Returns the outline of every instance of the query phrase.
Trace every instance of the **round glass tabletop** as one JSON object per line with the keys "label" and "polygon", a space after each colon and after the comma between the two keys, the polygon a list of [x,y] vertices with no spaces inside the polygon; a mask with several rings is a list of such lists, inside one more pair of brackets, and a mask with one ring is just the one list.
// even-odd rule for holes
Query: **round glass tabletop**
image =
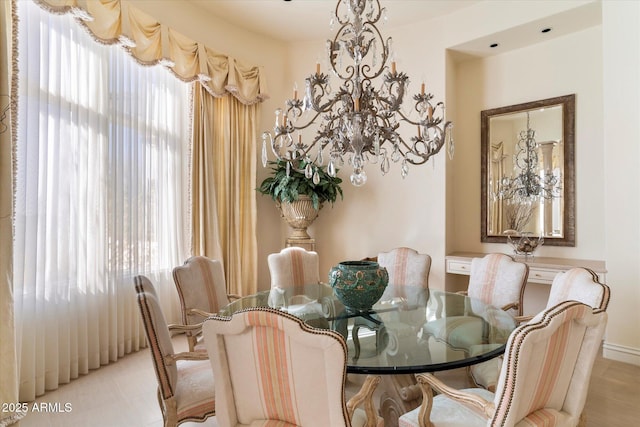
{"label": "round glass tabletop", "polygon": [[292,288],[276,288],[235,300],[218,312],[222,316],[229,316],[238,311],[253,307],[271,307],[286,311],[300,318],[313,327],[336,330],[345,338],[348,348],[347,372],[362,374],[408,374],[420,372],[432,372],[462,367],[488,360],[503,353],[508,337],[516,326],[515,319],[504,311],[464,295],[409,286],[388,286],[383,296],[369,311],[358,311],[347,308],[337,299],[329,285],[320,283]]}

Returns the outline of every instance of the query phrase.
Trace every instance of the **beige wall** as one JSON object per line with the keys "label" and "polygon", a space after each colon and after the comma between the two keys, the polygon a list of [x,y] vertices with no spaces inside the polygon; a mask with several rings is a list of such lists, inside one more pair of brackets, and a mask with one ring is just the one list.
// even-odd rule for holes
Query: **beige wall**
{"label": "beige wall", "polygon": [[480,252],[511,252],[506,244],[484,244],[480,242],[480,125],[480,111],[488,109],[576,93],[576,165],[576,188],[590,191],[576,191],[576,247],[542,246],[536,253],[540,256],[564,257],[582,259],[604,259],[604,206],[602,199],[604,188],[603,178],[602,61],[602,30],[598,26],[549,41],[484,59],[466,61],[458,64],[456,80],[458,84],[456,132],[460,150],[454,162],[454,171],[464,172],[466,179],[457,181],[453,188],[454,206],[459,207],[453,211],[455,223],[459,224],[451,237],[453,250],[464,250]]}
{"label": "beige wall", "polygon": [[603,6],[603,91],[604,95],[603,110],[604,130],[603,134],[604,176],[604,198],[605,257],[609,271],[607,278],[612,290],[612,297],[609,309],[609,321],[604,355],[608,357],[640,364],[640,137],[640,2],[604,1]]}
{"label": "beige wall", "polygon": [[[542,246],[539,255],[604,260],[608,270],[607,277],[612,293],[604,352],[606,357],[640,364],[640,315],[637,309],[640,303],[639,182],[640,99],[639,44],[640,3],[613,0],[594,4],[602,7],[601,24],[577,31],[550,41],[529,46],[487,59],[455,63],[451,60],[447,75],[456,82],[454,91],[457,152],[448,181],[448,211],[453,217],[448,228],[448,251],[502,251],[504,245],[480,244],[479,143],[479,111],[486,109],[571,93],[576,93],[576,248]],[[469,25],[473,16],[493,16],[490,10],[500,3],[502,9],[498,15],[510,17],[515,25],[527,25],[518,14],[523,11],[510,8],[503,2],[489,2],[462,13],[453,33],[458,34],[455,46],[469,42],[458,35],[467,31],[484,42],[490,41],[488,19],[478,26]],[[542,13],[575,13],[576,21],[589,19],[590,2],[523,2],[537,5],[531,20],[538,19]],[[529,284],[527,292],[530,311],[540,306],[546,296],[545,286]],[[497,17],[495,32],[504,31],[504,20]],[[482,28],[482,32],[473,33],[473,28]],[[562,10],[551,10],[552,6],[566,8]]]}
{"label": "beige wall", "polygon": [[[459,149],[454,164],[454,175],[458,177],[453,184],[453,222],[458,225],[448,237],[453,251],[493,252],[512,253],[507,244],[484,244],[480,242],[480,111],[488,109],[576,93],[576,189],[581,190],[576,193],[576,247],[542,246],[537,252],[537,256],[605,260],[604,205],[602,201],[604,190],[603,168],[602,45],[602,27],[598,26],[510,52],[483,59],[469,60],[457,64],[456,131]],[[544,308],[548,292],[546,285],[528,284],[525,296],[525,314],[533,314]]]}

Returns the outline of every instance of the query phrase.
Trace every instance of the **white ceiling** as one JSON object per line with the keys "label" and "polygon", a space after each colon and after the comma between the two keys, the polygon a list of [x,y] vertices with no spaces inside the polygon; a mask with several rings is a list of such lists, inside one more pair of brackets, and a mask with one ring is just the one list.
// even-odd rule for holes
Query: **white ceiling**
{"label": "white ceiling", "polygon": [[[282,41],[296,41],[326,39],[333,35],[329,25],[330,14],[335,10],[337,0],[187,0],[210,13],[238,27]],[[450,48],[456,52],[456,58],[463,59],[469,56],[477,57],[495,55],[564,35],[599,24],[601,20],[601,4],[596,0],[570,10],[516,27]],[[446,15],[485,0],[383,0],[381,5],[387,9],[388,25],[399,26],[423,21],[427,18]],[[542,28],[551,28],[550,33],[541,33]],[[489,46],[496,42],[499,46],[493,49]]]}
{"label": "white ceiling", "polygon": [[[325,38],[330,34],[329,21],[331,12],[335,10],[337,0],[294,0],[290,1],[276,0],[188,0],[192,3],[196,4],[219,17],[239,27],[283,41],[315,40]],[[408,24],[415,22],[422,21],[427,17],[445,15],[478,2],[480,0],[388,0],[382,2],[382,6],[386,8],[389,24],[394,26]]]}

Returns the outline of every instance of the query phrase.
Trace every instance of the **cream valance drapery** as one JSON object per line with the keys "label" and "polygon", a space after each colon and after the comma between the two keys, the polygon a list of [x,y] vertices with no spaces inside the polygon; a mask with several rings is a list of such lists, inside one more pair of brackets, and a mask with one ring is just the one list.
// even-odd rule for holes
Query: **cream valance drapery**
{"label": "cream valance drapery", "polygon": [[192,40],[134,7],[130,1],[122,0],[34,0],[54,13],[74,13],[99,41],[109,44],[119,43],[126,47],[136,60],[146,65],[162,64],[170,68],[177,77],[186,82],[198,80],[212,96],[221,97],[229,93],[244,104],[250,105],[268,99],[266,80],[263,70],[258,66],[246,66],[226,55],[215,52],[197,41]]}

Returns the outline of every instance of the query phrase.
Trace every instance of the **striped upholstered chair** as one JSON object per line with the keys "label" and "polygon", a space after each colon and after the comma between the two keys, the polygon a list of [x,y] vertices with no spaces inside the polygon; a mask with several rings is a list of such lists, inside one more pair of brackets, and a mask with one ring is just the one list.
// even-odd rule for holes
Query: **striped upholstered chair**
{"label": "striped upholstered chair", "polygon": [[[606,312],[575,301],[566,301],[535,316],[529,323],[519,326],[510,336],[506,346],[505,359],[495,394],[482,388],[459,390],[452,389],[430,374],[416,374],[423,393],[423,401],[420,407],[401,416],[399,420],[399,427],[434,427],[519,426],[523,427],[542,426],[564,427],[584,425],[581,416],[586,399],[593,364],[600,347],[605,328],[607,317]],[[434,398],[432,388],[440,393]]]}
{"label": "striped upholstered chair", "polygon": [[[610,297],[610,290],[608,286],[599,282],[597,274],[591,270],[586,268],[576,267],[565,272],[557,273],[552,283],[546,309],[550,308],[564,301],[572,300],[581,302],[594,308],[606,311]],[[472,378],[476,384],[491,391],[495,390],[501,368],[502,358],[496,358],[486,362],[472,366],[470,370]],[[522,316],[517,318],[521,323],[531,320],[532,316]]]}
{"label": "striped upholstered chair", "polygon": [[[382,419],[375,414],[372,395],[380,377],[369,376],[358,393],[346,403],[345,390],[347,351],[346,342],[341,335],[331,330],[312,328],[295,316],[273,308],[255,308],[235,313],[231,318],[213,317],[206,320],[203,325],[204,341],[211,356],[210,360],[216,380],[217,413],[216,420],[219,425],[227,427],[246,426],[318,427],[363,426],[382,426]],[[364,403],[365,410],[355,407]]]}
{"label": "striped upholstered chair", "polygon": [[547,308],[564,301],[571,300],[578,301],[597,309],[606,310],[608,306],[610,298],[610,290],[608,286],[599,282],[598,275],[592,270],[585,268],[577,267],[564,272],[559,273],[555,276],[551,286],[549,298],[547,304]]}
{"label": "striped upholstered chair", "polygon": [[472,298],[465,310],[465,315],[458,318],[449,316],[445,319],[438,319],[425,323],[423,330],[425,337],[431,336],[444,341],[462,351],[471,352],[476,345],[481,345],[483,343],[468,341],[468,337],[480,336],[480,334],[465,332],[470,328],[481,328],[484,320],[474,315],[480,311],[473,306],[476,300],[503,310],[515,316],[521,315],[524,292],[527,281],[529,270],[528,265],[514,260],[511,256],[499,253],[492,253],[480,258],[472,258],[468,290],[462,293]]}
{"label": "striped upholstered chair", "polygon": [[[415,249],[405,247],[399,247],[386,252],[379,253],[377,257],[363,259],[376,262],[387,270],[389,279],[389,285],[385,290],[380,301],[392,302],[402,302],[410,304],[419,302],[424,303],[428,298],[429,274],[432,261],[430,255],[418,253]],[[399,316],[415,316],[417,320],[423,321],[424,316],[416,316],[416,311],[409,311],[402,313],[388,313],[385,319],[375,322],[362,317],[355,317],[353,327],[352,334],[356,348],[355,357],[360,357],[358,337],[360,328],[364,328],[375,331],[378,349],[386,345],[388,331],[385,325],[394,321],[388,317]],[[411,319],[405,318],[403,323],[412,324]],[[415,336],[414,332],[407,336]],[[416,327],[422,326],[417,322]]]}
{"label": "striped upholstered chair", "polygon": [[[174,281],[180,300],[183,324],[188,325],[199,324],[207,317],[218,312],[219,309],[229,304],[230,300],[238,297],[227,293],[225,277],[221,261],[212,259],[202,256],[192,256],[184,264],[173,269],[173,275]],[[201,339],[201,334],[193,334],[188,331],[187,336],[189,351],[195,351],[197,346]],[[202,345],[198,346],[203,349]]]}
{"label": "striped upholstered chair", "polygon": [[305,302],[295,298],[297,295],[310,295],[309,286],[320,283],[319,266],[319,257],[317,253],[313,251],[308,251],[299,247],[288,247],[283,249],[278,253],[273,253],[268,256],[267,260],[271,278],[271,291],[269,300],[270,306],[283,306]]}
{"label": "striped upholstered chair", "polygon": [[[386,252],[380,252],[375,260],[383,267],[387,269],[389,280],[389,285],[381,298],[384,302],[414,304],[426,304],[429,298],[429,277],[432,260],[430,255],[420,253],[414,249],[406,247],[399,247]],[[360,317],[354,319],[353,334],[354,347],[359,328],[364,327],[375,331],[378,352],[384,348],[388,360],[402,362],[408,355],[398,351],[402,341],[411,342],[411,348],[421,348],[422,352],[429,353],[428,341],[417,341],[416,332],[421,328],[424,321],[424,313],[414,310],[398,310],[378,315],[381,321],[379,325]],[[383,404],[395,407],[390,412],[401,413],[411,407],[415,407],[420,404],[419,395],[404,392],[415,386],[415,376],[408,375],[394,375],[394,380],[401,385],[400,394],[403,399],[402,403],[403,408],[397,407],[392,399],[385,399]],[[355,355],[359,355],[359,350],[357,346]]]}
{"label": "striped upholstered chair", "polygon": [[165,427],[173,427],[187,421],[201,422],[215,414],[214,381],[208,357],[205,352],[189,353],[175,353],[171,339],[170,330],[185,331],[199,329],[202,325],[168,325],[159,304],[154,287],[146,276],[136,276],[134,280],[138,303],[151,353],[158,384],[158,400],[163,417]]}
{"label": "striped upholstered chair", "polygon": [[431,257],[426,254],[420,254],[416,250],[405,247],[400,247],[387,252],[378,253],[377,261],[379,265],[386,268],[389,276],[389,283],[394,291],[395,295],[386,294],[382,297],[394,297],[411,298],[412,295],[408,295],[402,290],[406,286],[421,288],[426,289],[429,285],[429,276],[431,264]]}
{"label": "striped upholstered chair", "polygon": [[299,247],[288,247],[283,249],[278,253],[273,253],[268,256],[268,264],[271,276],[271,287],[292,287],[319,282],[319,257],[317,253],[313,251],[308,251]]}
{"label": "striped upholstered chair", "polygon": [[499,253],[492,253],[480,258],[472,259],[467,295],[504,310],[515,316],[522,314],[523,296],[528,277],[529,269],[528,265],[514,260],[511,256]]}

